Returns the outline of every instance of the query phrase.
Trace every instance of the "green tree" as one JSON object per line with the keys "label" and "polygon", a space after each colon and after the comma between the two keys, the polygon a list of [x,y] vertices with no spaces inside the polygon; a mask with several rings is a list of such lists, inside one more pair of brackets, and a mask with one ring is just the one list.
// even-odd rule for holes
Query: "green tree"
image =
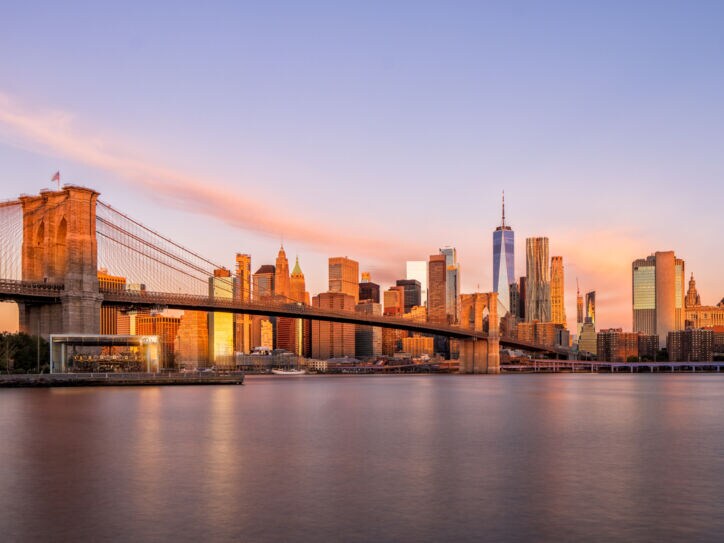
{"label": "green tree", "polygon": [[[41,338],[23,333],[3,333],[0,338],[0,363],[5,371],[29,371],[33,372],[37,370],[39,359],[41,368],[48,364],[49,356],[49,345],[47,341]],[[40,348],[40,356],[38,360],[38,345]]]}

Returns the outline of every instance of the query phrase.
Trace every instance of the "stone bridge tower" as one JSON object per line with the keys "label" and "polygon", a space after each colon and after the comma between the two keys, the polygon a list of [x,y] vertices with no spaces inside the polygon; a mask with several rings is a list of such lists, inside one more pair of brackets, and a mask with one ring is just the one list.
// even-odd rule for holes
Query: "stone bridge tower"
{"label": "stone bridge tower", "polygon": [[487,339],[468,339],[460,342],[460,373],[499,373],[500,369],[499,346],[499,320],[497,314],[497,292],[490,293],[460,294],[460,327],[488,333]]}
{"label": "stone bridge tower", "polygon": [[99,292],[97,273],[96,206],[98,193],[86,187],[66,186],[58,191],[42,191],[38,196],[20,196],[23,214],[22,280],[64,284],[60,304],[19,304],[20,331],[35,335],[39,333],[46,338],[52,333],[99,333],[101,296]]}

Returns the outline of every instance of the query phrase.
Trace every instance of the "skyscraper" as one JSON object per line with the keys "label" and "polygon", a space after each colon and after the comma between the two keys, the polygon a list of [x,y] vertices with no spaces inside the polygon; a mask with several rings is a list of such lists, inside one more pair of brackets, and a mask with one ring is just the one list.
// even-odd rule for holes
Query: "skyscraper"
{"label": "skyscraper", "polygon": [[359,300],[359,263],[346,257],[331,257],[329,260],[329,292],[343,293],[353,296],[356,304]]}
{"label": "skyscraper", "polygon": [[551,305],[549,255],[548,237],[526,238],[526,300],[525,319],[527,323],[536,320],[542,322],[551,322]]}
{"label": "skyscraper", "polygon": [[[251,300],[251,256],[247,254],[236,253],[236,277],[238,285],[237,300],[247,302]],[[235,349],[240,352],[246,353],[250,353],[252,348],[251,341],[251,331],[252,319],[250,315],[244,314],[235,314],[236,330],[236,344]]]}
{"label": "skyscraper", "polygon": [[[234,366],[234,313],[216,312],[208,312],[208,332],[209,362],[214,365],[229,368]],[[233,300],[236,289],[236,284],[229,270],[222,268],[214,271],[214,276],[209,279],[209,298]]]}
{"label": "skyscraper", "polygon": [[510,284],[515,282],[514,259],[514,233],[511,228],[505,224],[505,210],[504,193],[503,193],[501,226],[500,224],[493,233],[493,291],[498,293],[498,313],[501,317],[510,311],[517,314],[517,311],[511,311],[510,302]]}
{"label": "skyscraper", "polygon": [[290,296],[290,278],[288,261],[283,246],[281,246],[276,259],[275,272],[274,294],[283,300],[289,300]]}
{"label": "skyscraper", "polygon": [[310,301],[309,294],[306,290],[305,276],[301,269],[298,257],[296,257],[295,265],[291,273],[290,282],[290,297],[293,301],[309,305]]}
{"label": "skyscraper", "polygon": [[266,298],[270,298],[274,295],[275,289],[275,265],[262,265],[252,276],[252,290],[254,302]]}
{"label": "skyscraper", "polygon": [[551,299],[551,321],[555,324],[561,325],[567,328],[567,321],[565,312],[564,293],[564,270],[562,256],[553,256],[551,259],[551,281],[550,285]]}
{"label": "skyscraper", "polygon": [[446,294],[447,294],[446,283],[447,274],[446,257],[442,254],[430,256],[428,266],[428,297],[427,301],[428,315],[428,321],[436,323],[447,323],[447,317]]}
{"label": "skyscraper", "polygon": [[419,281],[414,279],[406,279],[402,280],[397,280],[396,285],[404,288],[404,312],[408,313],[413,307],[422,305],[421,296],[421,286]]}
{"label": "skyscraper", "polygon": [[576,303],[577,313],[577,317],[576,324],[577,322],[576,335],[580,336],[582,328],[584,321],[584,304],[583,300],[577,280],[577,294]]}
{"label": "skyscraper", "polygon": [[673,251],[666,251],[653,254],[644,259],[637,259],[632,264],[633,331],[659,336],[659,344],[664,345],[667,339],[668,332],[683,329],[684,325],[684,306],[685,264],[683,260],[676,258]]}
{"label": "skyscraper", "polygon": [[585,317],[584,322],[589,322],[595,325],[596,321],[596,291],[591,291],[586,293],[585,300]]}
{"label": "skyscraper", "polygon": [[367,300],[380,304],[380,285],[372,282],[369,272],[363,272],[362,276],[362,280],[359,284],[359,295],[358,300],[361,301]]}
{"label": "skyscraper", "polygon": [[413,279],[419,281],[421,286],[421,303],[426,304],[427,298],[428,279],[427,276],[428,270],[427,268],[428,264],[424,261],[406,261],[406,279],[410,280]]}
{"label": "skyscraper", "polygon": [[450,322],[456,323],[458,320],[458,300],[460,292],[460,288],[459,265],[457,261],[457,256],[456,249],[451,247],[446,247],[439,250],[441,255],[445,255],[446,267],[446,311]]}
{"label": "skyscraper", "polygon": [[[335,357],[355,357],[355,325],[337,322],[321,321],[313,320],[312,324],[311,341],[312,359],[324,360]],[[323,309],[354,311],[356,306],[354,296],[338,292],[326,292],[313,297],[312,306]]]}

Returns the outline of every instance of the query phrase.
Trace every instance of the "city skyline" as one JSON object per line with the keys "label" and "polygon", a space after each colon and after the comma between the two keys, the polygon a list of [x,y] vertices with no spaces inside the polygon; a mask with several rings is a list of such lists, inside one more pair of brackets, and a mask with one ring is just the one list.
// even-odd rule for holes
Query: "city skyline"
{"label": "city skyline", "polygon": [[[273,7],[235,12],[245,31],[224,26],[215,34],[229,41],[197,40],[197,51],[163,46],[168,29],[155,33],[162,14],[151,10],[138,32],[150,40],[142,47],[129,44],[123,9],[96,17],[105,37],[77,22],[72,10],[49,6],[41,14],[11,7],[0,45],[7,52],[0,74],[0,159],[3,165],[4,197],[38,192],[60,168],[62,181],[92,186],[120,208],[232,268],[235,252],[251,253],[254,268],[273,263],[282,237],[290,258],[300,254],[310,293],[325,291],[327,257],[347,253],[385,289],[405,276],[405,260],[426,260],[438,247],[455,246],[462,269],[460,292],[487,291],[492,281],[492,232],[499,221],[499,191],[508,192],[508,218],[521,239],[541,235],[550,238],[550,253],[564,257],[566,315],[575,315],[575,276],[585,291],[596,290],[599,326],[631,328],[630,262],[656,251],[675,250],[695,274],[703,303],[714,304],[721,298],[720,210],[724,108],[717,97],[724,81],[712,45],[721,9],[713,6],[691,13],[683,8],[658,6],[655,19],[643,5],[620,11],[596,8],[602,24],[584,37],[573,29],[586,27],[590,9],[546,9],[540,24],[527,19],[513,21],[504,7],[463,7],[457,13],[434,6],[410,12],[397,6],[388,9],[389,24],[376,45],[366,31],[380,23],[359,7],[355,27],[338,9],[311,8],[307,26],[290,27]],[[288,35],[293,51],[273,49],[252,60],[243,51],[264,44],[282,32]],[[478,35],[476,21],[504,19],[514,27],[513,35]],[[327,46],[338,34],[332,28],[355,30],[333,53]],[[182,32],[190,23],[179,16],[173,33],[211,32],[207,24]],[[516,247],[516,276],[523,275],[524,246]],[[438,28],[440,37],[432,46],[422,28]],[[198,231],[198,225],[216,232],[212,239]],[[360,186],[353,204],[344,194]],[[54,31],[60,23],[66,30],[61,41]],[[120,44],[129,62],[118,64]],[[99,44],[96,51],[84,46],[90,38]],[[52,52],[47,58],[36,55],[37,47]],[[692,240],[690,231],[713,232]],[[541,43],[541,32],[558,36]],[[231,58],[239,73],[226,70]]]}

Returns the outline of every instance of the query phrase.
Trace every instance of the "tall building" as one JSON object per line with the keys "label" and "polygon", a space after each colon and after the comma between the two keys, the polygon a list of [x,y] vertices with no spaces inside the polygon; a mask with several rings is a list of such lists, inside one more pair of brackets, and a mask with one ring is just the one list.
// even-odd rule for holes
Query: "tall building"
{"label": "tall building", "polygon": [[407,313],[411,311],[413,307],[422,305],[421,291],[422,291],[420,282],[415,279],[402,279],[396,281],[396,286],[404,288],[404,313]]}
{"label": "tall building", "polygon": [[403,316],[405,305],[405,288],[401,286],[393,286],[384,292],[384,315],[391,316]]}
{"label": "tall building", "polygon": [[596,304],[595,300],[596,296],[596,291],[591,291],[586,293],[585,300],[585,317],[584,322],[590,322],[595,325],[596,321]]}
{"label": "tall building", "polygon": [[424,261],[406,261],[406,279],[411,280],[417,280],[421,286],[421,303],[426,303],[427,299],[428,278],[427,276],[428,270],[427,268],[428,264]]}
{"label": "tall building", "polygon": [[[109,335],[120,334],[119,323],[125,316],[118,308],[110,306],[101,306],[100,315],[100,334]],[[100,289],[107,290],[125,290],[126,286],[126,277],[109,275],[107,269],[101,268],[97,274]]]}
{"label": "tall building", "polygon": [[525,321],[526,319],[526,300],[527,282],[525,276],[521,276],[518,281],[519,301],[519,308],[518,319]]}
{"label": "tall building", "polygon": [[186,310],[183,314],[180,321],[175,342],[175,364],[177,368],[196,368],[208,366],[209,355],[208,340],[208,313],[204,311],[190,311]]}
{"label": "tall building", "polygon": [[296,257],[295,265],[291,273],[290,282],[290,297],[294,302],[303,303],[306,305],[310,305],[310,299],[309,294],[306,290],[305,276],[301,269],[298,257]]}
{"label": "tall building", "polygon": [[329,259],[329,292],[342,293],[353,296],[356,304],[359,300],[359,262],[345,257],[333,257]]}
{"label": "tall building", "polygon": [[[337,322],[321,321],[314,320],[312,324],[311,344],[312,358],[320,360],[346,356],[355,357],[355,325]],[[312,302],[313,307],[324,309],[354,311],[356,303],[354,296],[340,292],[326,292],[313,297]]]}
{"label": "tall building", "polygon": [[[208,358],[210,363],[218,367],[234,368],[234,344],[235,334],[233,313],[217,312],[208,312],[208,341],[209,353]],[[209,297],[216,299],[226,299],[231,300],[235,298],[236,283],[229,270],[222,268],[214,270],[214,276],[209,279]]]}
{"label": "tall building", "polygon": [[368,273],[367,272],[366,278],[363,273],[363,279],[358,288],[359,297],[358,300],[361,301],[369,300],[375,303],[380,303],[380,285],[372,282]]}
{"label": "tall building", "polygon": [[288,301],[290,298],[290,277],[288,260],[282,244],[277,255],[275,269],[274,292],[275,296],[279,297],[283,301]]}
{"label": "tall building", "polygon": [[676,258],[673,251],[666,251],[653,254],[644,259],[637,259],[632,264],[632,294],[633,316],[633,331],[648,334],[655,334],[659,336],[660,345],[665,344],[669,331],[683,329],[685,316],[684,300],[685,274],[684,261]]}
{"label": "tall building", "polygon": [[550,285],[551,299],[551,321],[555,324],[562,325],[564,328],[568,326],[565,312],[564,291],[564,270],[562,256],[553,256],[551,259],[551,281]]}
{"label": "tall building", "polygon": [[687,329],[685,330],[673,330],[668,332],[667,337],[667,349],[669,360],[674,362],[705,361],[713,361],[714,335],[713,329]]}
{"label": "tall building", "polygon": [[[236,253],[236,278],[238,286],[237,299],[242,302],[247,302],[251,301],[252,292],[251,287],[251,255],[248,254]],[[252,315],[242,314],[235,315],[236,329],[236,341],[235,350],[244,353],[250,353],[252,349],[251,341],[252,333],[251,329],[252,323]]]}
{"label": "tall building", "polygon": [[520,297],[520,291],[519,286],[517,282],[514,282],[509,285],[509,301],[510,315],[517,321],[520,317],[520,306],[521,302]]}
{"label": "tall building", "polygon": [[625,332],[620,328],[616,329],[611,329],[603,330],[597,334],[597,358],[599,361],[620,362],[627,362],[632,358],[638,359],[639,355],[639,333]]}
{"label": "tall building", "polygon": [[724,299],[716,306],[705,306],[701,304],[701,298],[696,288],[696,284],[692,273],[689,283],[689,287],[685,299],[685,327],[697,328],[710,327],[717,327],[724,326]]}
{"label": "tall building", "polygon": [[536,320],[542,322],[551,322],[551,305],[549,255],[549,245],[547,237],[526,238],[526,296],[525,319],[527,323]]}
{"label": "tall building", "polygon": [[517,314],[517,310],[513,310],[510,305],[510,285],[515,282],[514,251],[514,233],[512,229],[505,224],[505,209],[504,194],[503,192],[502,213],[501,225],[497,227],[493,234],[493,292],[498,292],[498,313],[502,318],[508,312]]}
{"label": "tall building", "polygon": [[276,274],[275,265],[263,265],[252,275],[252,293],[254,301],[258,301],[272,298],[275,292],[275,278]]}
{"label": "tall building", "polygon": [[448,320],[453,323],[458,323],[458,302],[460,291],[460,269],[457,259],[456,249],[451,247],[446,247],[439,250],[440,254],[445,256],[446,268],[446,312],[448,316]]}
{"label": "tall building", "polygon": [[446,257],[443,255],[431,255],[429,259],[428,268],[428,296],[427,300],[428,318],[428,322],[441,323],[447,323],[447,311],[446,298],[447,292],[446,285],[447,273]]}
{"label": "tall building", "polygon": [[577,295],[576,299],[577,319],[576,321],[577,325],[576,332],[577,336],[580,335],[581,331],[584,321],[584,311],[583,298],[580,292],[579,284],[577,278]]}
{"label": "tall building", "polygon": [[[358,358],[368,358],[377,357],[382,354],[382,328],[363,325],[357,325],[355,328],[355,356]],[[361,300],[355,307],[355,311],[367,315],[373,315],[378,316],[382,315],[382,308],[381,304],[368,300]]]}

